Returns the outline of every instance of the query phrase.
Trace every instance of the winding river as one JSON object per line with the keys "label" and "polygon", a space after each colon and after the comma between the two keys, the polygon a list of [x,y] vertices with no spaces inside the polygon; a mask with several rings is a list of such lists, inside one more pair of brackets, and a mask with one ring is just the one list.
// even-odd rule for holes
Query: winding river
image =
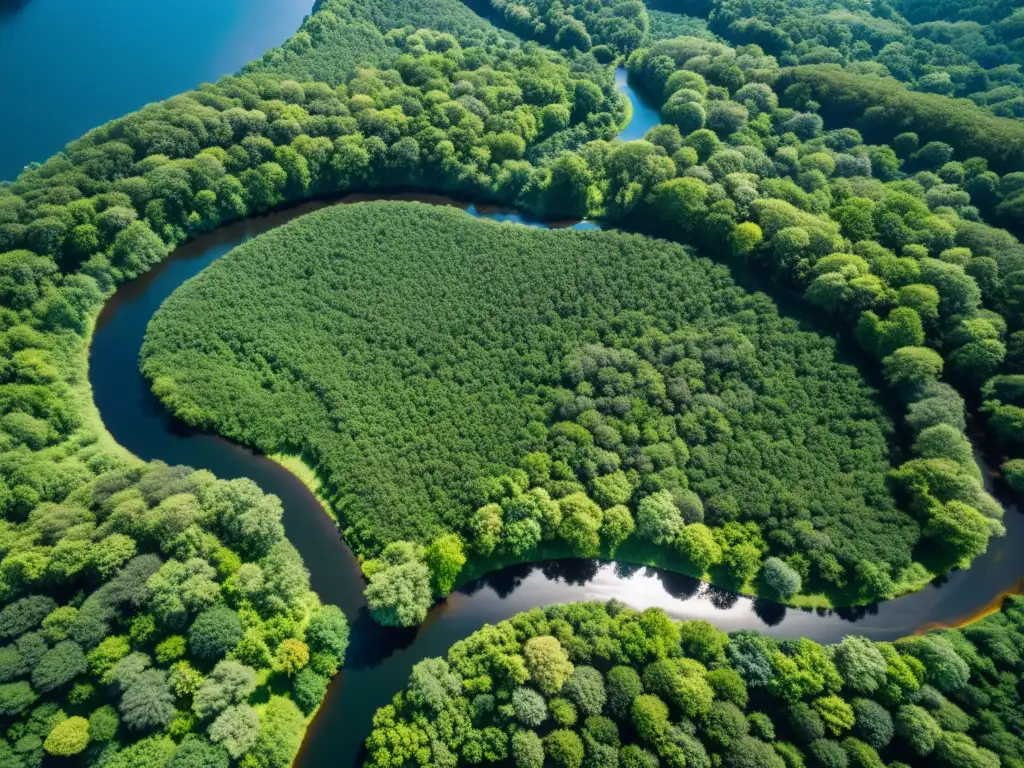
{"label": "winding river", "polygon": [[[120,287],[99,315],[90,353],[90,378],[98,411],[115,440],[141,458],[208,469],[224,480],[246,476],[283,501],[285,533],[300,551],[310,572],[312,585],[323,601],[341,606],[352,624],[352,642],[343,672],[336,679],[309,730],[295,766],[357,765],[362,742],[370,731],[372,714],[406,683],[412,665],[426,657],[443,655],[452,644],[482,627],[534,607],[570,601],[618,599],[637,608],[656,606],[679,618],[704,618],[727,631],[750,627],[782,637],[803,636],[830,643],[854,632],[878,640],[893,640],[933,626],[954,625],[986,609],[1007,592],[1015,590],[1024,573],[1017,559],[1024,536],[1024,518],[1005,497],[1007,536],[994,541],[969,571],[959,571],[918,593],[867,608],[827,611],[795,610],[734,595],[688,577],[655,569],[578,559],[512,567],[489,575],[459,590],[432,610],[423,626],[408,630],[383,629],[370,619],[362,594],[363,584],[355,558],[313,494],[289,472],[268,459],[218,436],[194,431],[174,419],[156,399],[138,369],[138,356],[150,317],[177,287],[239,244],[313,210],[329,205],[386,197],[462,207],[470,215],[534,226],[550,226],[512,211],[468,205],[435,195],[350,195],[334,201],[316,201],[229,225],[178,248],[169,258],[143,276]],[[632,91],[620,70],[619,85],[634,103],[633,118],[621,136],[627,139],[641,138],[658,120],[658,113]],[[577,222],[563,225],[598,229],[593,222]]]}

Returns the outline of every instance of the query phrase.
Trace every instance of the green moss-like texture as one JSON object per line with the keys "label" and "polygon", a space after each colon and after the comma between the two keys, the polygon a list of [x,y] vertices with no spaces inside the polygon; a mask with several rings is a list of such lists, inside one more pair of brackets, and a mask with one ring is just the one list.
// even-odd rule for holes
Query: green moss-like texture
{"label": "green moss-like texture", "polygon": [[[885,484],[890,423],[853,367],[837,362],[834,344],[780,317],[768,298],[740,290],[723,269],[663,241],[611,232],[547,231],[475,220],[459,211],[406,203],[363,203],[313,213],[241,247],[178,290],[153,317],[143,352],[143,369],[169,407],[185,420],[271,453],[292,452],[313,460],[348,540],[371,557],[398,539],[426,544],[454,530],[479,554],[508,551],[526,554],[544,538],[565,537],[579,554],[598,554],[598,542],[629,536],[692,552],[704,569],[721,566],[724,581],[742,586],[759,571],[764,557],[785,557],[807,579],[815,554],[795,542],[812,528],[843,544],[848,557],[896,568],[907,567],[918,533],[916,522],[896,510]],[[537,511],[540,497],[557,501],[561,511]],[[706,523],[717,532],[717,544],[703,524],[684,536],[684,525]],[[494,532],[485,523],[494,504],[499,504]],[[584,491],[599,505],[573,505]]]}

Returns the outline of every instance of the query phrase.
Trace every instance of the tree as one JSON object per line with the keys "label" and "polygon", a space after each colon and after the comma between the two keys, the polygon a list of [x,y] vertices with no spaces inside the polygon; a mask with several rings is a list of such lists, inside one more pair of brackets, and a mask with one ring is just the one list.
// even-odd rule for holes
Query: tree
{"label": "tree", "polygon": [[927,680],[939,690],[946,693],[952,693],[966,687],[970,678],[970,670],[968,665],[957,653],[955,648],[949,640],[937,635],[927,635],[915,639],[906,645],[906,650],[924,665]]}
{"label": "tree", "polygon": [[31,595],[13,602],[3,608],[0,612],[0,637],[7,638],[14,638],[38,626],[58,606],[52,598],[40,595]]}
{"label": "tree", "polygon": [[624,768],[658,768],[659,764],[658,758],[653,754],[634,744],[630,744],[623,747],[620,753],[620,765]]}
{"label": "tree", "polygon": [[892,386],[919,386],[935,380],[941,375],[943,368],[943,360],[939,354],[930,349],[922,347],[906,347],[897,350],[883,360],[884,373],[887,380]]}
{"label": "tree", "polygon": [[89,743],[89,721],[79,716],[74,716],[60,723],[49,733],[43,745],[44,749],[48,754],[61,757],[68,757],[81,753]]}
{"label": "tree", "polygon": [[193,696],[193,710],[198,717],[203,718],[211,717],[232,705],[244,702],[256,688],[257,678],[256,671],[235,661],[226,659],[218,663]]}
{"label": "tree", "polygon": [[626,506],[620,504],[608,508],[603,511],[603,519],[600,534],[601,538],[613,553],[622,543],[632,535],[635,529],[635,523],[632,515]]}
{"label": "tree", "polygon": [[959,733],[944,732],[937,742],[934,754],[940,765],[970,768],[996,768],[1002,764],[997,755],[988,750],[979,748],[967,734]]}
{"label": "tree", "polygon": [[545,695],[552,696],[560,692],[564,684],[575,670],[565,650],[556,638],[549,636],[540,636],[529,639],[523,647],[523,655],[530,678]]}
{"label": "tree", "polygon": [[26,711],[39,696],[26,681],[20,680],[15,683],[5,683],[0,686],[0,715],[11,717],[21,714]]}
{"label": "tree", "polygon": [[195,734],[187,734],[178,746],[174,754],[166,764],[165,768],[229,768],[229,757],[223,747],[211,744],[205,739]]}
{"label": "tree", "polygon": [[701,523],[694,523],[684,527],[675,543],[676,547],[680,554],[692,563],[703,573],[721,561],[723,553],[711,530],[705,525]]}
{"label": "tree", "polygon": [[437,538],[427,549],[425,555],[425,561],[431,572],[433,586],[436,593],[442,596],[448,595],[454,587],[458,576],[466,561],[461,538],[455,534],[450,534]]}
{"label": "tree", "polygon": [[292,677],[307,665],[310,657],[308,646],[300,640],[293,638],[285,638],[278,646],[276,654],[276,667]]}
{"label": "tree", "polygon": [[120,711],[123,722],[132,730],[147,730],[161,728],[169,724],[175,713],[174,698],[167,683],[165,674],[162,670],[148,669],[133,676],[129,685],[124,688],[120,704]]}
{"label": "tree", "polygon": [[318,608],[311,614],[306,630],[305,639],[310,648],[314,652],[322,651],[331,653],[339,660],[344,660],[349,641],[349,630],[348,623],[340,608],[334,605],[326,605]]}
{"label": "tree", "polygon": [[553,218],[580,218],[586,216],[589,208],[590,188],[592,177],[585,161],[578,154],[567,152],[558,155],[550,167],[550,177],[546,190],[544,210],[547,215]]}
{"label": "tree", "polygon": [[857,693],[868,694],[875,692],[885,681],[888,667],[886,660],[875,644],[863,637],[849,636],[834,648],[833,660],[847,688]]}
{"label": "tree", "polygon": [[288,768],[299,748],[305,724],[302,714],[292,701],[280,696],[272,696],[261,713],[261,721],[255,744],[249,751],[245,758],[245,765],[254,768]]}
{"label": "tree", "polygon": [[412,703],[438,714],[445,710],[463,690],[461,677],[451,670],[447,662],[441,659],[426,659],[415,665],[410,676],[408,695]]}
{"label": "tree", "polygon": [[786,768],[785,762],[773,749],[771,745],[750,736],[744,736],[737,739],[730,744],[723,759],[723,765],[727,768]]}
{"label": "tree", "polygon": [[809,746],[809,751],[814,764],[822,768],[847,768],[849,764],[849,757],[838,742],[823,738],[812,742]]}
{"label": "tree", "polygon": [[80,646],[75,642],[68,640],[58,644],[44,654],[42,658],[32,671],[32,682],[35,689],[42,693],[48,693],[69,683],[76,677],[86,671],[87,665],[86,657]]}
{"label": "tree", "polygon": [[470,522],[470,529],[474,548],[483,556],[489,555],[493,552],[500,540],[502,527],[502,514],[501,507],[497,504],[488,504],[476,510]]}
{"label": "tree", "polygon": [[641,739],[655,745],[660,742],[669,725],[669,707],[656,695],[642,694],[635,699],[632,706],[632,723]]}
{"label": "tree", "polygon": [[652,190],[648,200],[648,204],[655,220],[659,222],[668,230],[668,234],[685,237],[696,232],[707,212],[706,204],[708,189],[704,182],[695,178],[677,178],[659,185]]}
{"label": "tree", "polygon": [[962,346],[952,352],[949,357],[950,369],[957,379],[974,388],[978,387],[997,372],[1006,356],[1006,346],[997,339],[982,339]]}
{"label": "tree", "polygon": [[688,718],[704,717],[710,710],[714,696],[713,690],[703,677],[703,667],[690,661],[661,659],[647,666],[643,673],[644,690],[668,702],[678,709]]}
{"label": "tree", "polygon": [[516,768],[542,768],[544,762],[545,746],[534,731],[516,731],[512,736],[511,743],[511,752]]}
{"label": "tree", "polygon": [[244,633],[238,614],[225,605],[215,605],[199,614],[188,631],[188,640],[190,653],[201,659],[215,659],[221,657],[241,640]]}
{"label": "tree", "polygon": [[605,510],[610,507],[627,504],[632,494],[632,487],[625,473],[620,470],[615,472],[595,478],[591,484],[593,498]]}
{"label": "tree", "polygon": [[858,698],[851,702],[855,717],[855,723],[853,731],[858,737],[875,749],[880,750],[888,746],[894,735],[894,727],[892,718],[887,710],[881,704],[869,699]]}
{"label": "tree", "polygon": [[612,715],[622,721],[631,711],[634,699],[643,693],[643,687],[639,675],[632,667],[624,666],[617,666],[608,671],[606,678],[606,688],[608,708]]}
{"label": "tree", "polygon": [[548,707],[555,725],[564,728],[570,728],[576,724],[578,719],[578,714],[576,708],[571,702],[564,698],[560,697],[554,697],[548,703]]}
{"label": "tree", "polygon": [[1001,467],[1004,479],[1010,487],[1019,492],[1024,492],[1024,459],[1013,459],[1003,463]]}
{"label": "tree", "polygon": [[111,247],[111,261],[114,266],[121,270],[125,277],[134,277],[144,272],[151,266],[164,259],[169,249],[144,221],[134,221],[117,234]]}
{"label": "tree", "polygon": [[256,743],[260,724],[259,717],[255,710],[250,706],[243,704],[231,707],[222,712],[210,726],[208,732],[210,739],[216,744],[221,744],[232,757],[236,760],[253,748]]}
{"label": "tree", "polygon": [[592,667],[582,666],[577,666],[563,687],[562,695],[574,703],[584,716],[600,714],[606,701],[606,693],[603,679],[599,671]]}
{"label": "tree", "polygon": [[895,732],[908,743],[913,750],[920,756],[927,756],[933,751],[942,733],[942,729],[929,712],[920,706],[910,704],[901,706],[897,711],[894,720]]}
{"label": "tree", "polygon": [[513,692],[511,701],[516,719],[523,725],[532,728],[539,726],[547,717],[547,705],[543,696],[532,688],[519,687]]}
{"label": "tree", "polygon": [[734,741],[746,736],[748,732],[749,725],[741,710],[734,704],[727,702],[714,702],[711,709],[706,718],[705,734],[710,742],[717,747],[723,748],[728,746]]}
{"label": "tree", "polygon": [[932,285],[936,288],[940,296],[939,309],[942,316],[946,318],[962,314],[969,315],[977,309],[981,301],[981,293],[975,281],[959,265],[930,258],[921,259],[921,282]]}
{"label": "tree", "polygon": [[772,595],[783,601],[787,601],[800,592],[802,585],[802,580],[797,572],[780,559],[773,557],[765,560],[761,570],[761,580]]}
{"label": "tree", "polygon": [[639,503],[637,513],[637,535],[648,540],[657,545],[673,544],[683,531],[685,523],[679,510],[670,492],[666,491],[660,491],[644,498]]}
{"label": "tree", "polygon": [[761,244],[763,240],[763,233],[761,227],[752,222],[742,222],[735,227],[730,235],[730,244],[733,256],[743,258],[754,252]]}
{"label": "tree", "polygon": [[203,675],[186,660],[182,660],[172,664],[168,674],[168,682],[176,696],[185,696],[194,694],[202,684],[204,680]]}
{"label": "tree", "polygon": [[205,492],[202,500],[204,509],[213,515],[226,542],[235,549],[252,558],[262,557],[268,554],[273,546],[285,537],[281,520],[283,510],[277,497],[264,493],[254,482],[246,478],[240,478],[235,480],[215,482]]}
{"label": "tree", "polygon": [[815,699],[812,703],[812,707],[821,717],[827,731],[835,735],[839,735],[848,730],[854,725],[855,717],[852,707],[836,694]]}
{"label": "tree", "polygon": [[120,719],[112,706],[104,705],[93,711],[88,718],[88,739],[93,742],[102,742],[111,740],[116,736],[120,723]]}
{"label": "tree", "polygon": [[297,674],[292,685],[292,695],[297,705],[307,714],[311,714],[321,702],[327,690],[330,680],[327,676],[319,673],[310,667],[306,667]]}
{"label": "tree", "polygon": [[562,518],[559,533],[577,555],[588,557],[598,556],[600,550],[600,540],[599,533],[603,520],[603,513],[599,506],[584,493],[580,492],[569,495],[558,502]]}
{"label": "tree", "polygon": [[432,602],[432,596],[430,583],[431,575],[429,568],[423,562],[409,562],[387,568],[372,575],[365,593],[373,619],[384,626],[413,626],[420,623],[425,619]]}
{"label": "tree", "polygon": [[922,531],[925,536],[933,539],[954,558],[961,567],[967,567],[973,559],[986,551],[988,542],[993,531],[987,518],[972,506],[959,501],[954,500],[943,504],[934,504],[929,508],[928,516]]}

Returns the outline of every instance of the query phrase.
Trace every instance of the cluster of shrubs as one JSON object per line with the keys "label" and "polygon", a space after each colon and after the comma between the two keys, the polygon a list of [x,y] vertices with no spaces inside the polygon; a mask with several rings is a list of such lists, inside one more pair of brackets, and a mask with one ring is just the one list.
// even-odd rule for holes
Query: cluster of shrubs
{"label": "cluster of shrubs", "polygon": [[533,610],[481,630],[451,648],[446,659],[430,658],[415,665],[405,688],[375,714],[365,767],[374,768],[426,765],[448,768],[491,763],[527,768],[656,768],[805,768],[905,768],[912,766],[989,768],[1018,764],[1024,755],[1021,726],[1024,707],[1018,687],[1024,639],[1024,604],[1014,597],[1001,612],[959,631],[939,631],[896,643],[876,643],[854,635],[828,647],[806,639],[779,641],[747,629],[726,635],[704,621],[674,622],[658,608],[637,612],[616,603],[585,603]]}

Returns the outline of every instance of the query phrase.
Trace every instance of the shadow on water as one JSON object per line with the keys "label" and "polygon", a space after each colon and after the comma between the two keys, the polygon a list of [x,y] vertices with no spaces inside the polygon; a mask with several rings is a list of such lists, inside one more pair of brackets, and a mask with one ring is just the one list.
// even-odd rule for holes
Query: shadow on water
{"label": "shadow on water", "polygon": [[23,8],[27,6],[30,0],[0,0],[0,19],[7,17],[13,16],[20,12]]}
{"label": "shadow on water", "polygon": [[[320,711],[309,729],[295,766],[356,765],[374,712],[405,684],[413,665],[424,658],[444,655],[450,646],[483,626],[536,607],[573,601],[615,599],[637,608],[660,607],[675,618],[706,619],[727,632],[750,627],[781,637],[802,636],[831,643],[854,631],[876,640],[892,640],[915,633],[922,626],[955,624],[990,607],[999,595],[1017,588],[1021,575],[1018,554],[1024,535],[1024,519],[1007,500],[1006,537],[993,541],[989,551],[968,571],[955,572],[918,593],[875,606],[834,610],[795,609],[745,597],[684,575],[637,565],[573,559],[512,566],[483,576],[436,605],[422,626],[404,630],[381,628],[369,616],[362,593],[363,583],[356,560],[314,495],[291,473],[259,454],[214,435],[198,432],[181,424],[162,407],[138,369],[138,358],[149,319],[178,286],[227,252],[255,236],[326,205],[378,199],[398,199],[457,206],[474,216],[535,226],[601,227],[589,222],[543,224],[510,210],[461,203],[439,196],[409,193],[394,195],[350,195],[334,201],[315,201],[227,226],[183,246],[147,274],[122,286],[101,311],[90,350],[90,380],[99,412],[114,439],[141,458],[208,469],[223,479],[247,477],[283,501],[285,531],[310,568],[312,586],[324,601],[339,605],[352,623],[351,643],[345,669],[332,684]],[[641,111],[626,82],[619,83],[634,100],[634,120],[656,120],[656,113]],[[991,485],[991,471],[986,466],[986,481]]]}

